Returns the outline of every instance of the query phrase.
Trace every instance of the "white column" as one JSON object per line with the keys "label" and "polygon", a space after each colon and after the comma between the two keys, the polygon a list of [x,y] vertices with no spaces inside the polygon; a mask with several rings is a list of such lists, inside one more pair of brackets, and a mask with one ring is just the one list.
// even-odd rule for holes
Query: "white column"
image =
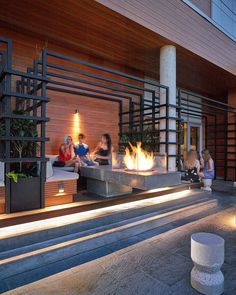
{"label": "white column", "polygon": [[[160,84],[164,85],[169,87],[169,103],[176,105],[176,50],[175,46],[170,45],[166,45],[161,48],[160,53]],[[168,142],[173,144],[168,145],[168,151],[169,155],[176,155],[176,145],[172,143],[176,143],[176,133],[169,131],[169,135]],[[163,119],[160,122],[160,129],[166,129],[166,122],[169,126],[168,129],[172,130],[176,130],[176,120],[172,119],[167,120]],[[176,157],[169,157],[168,170],[171,171],[176,171]],[[166,104],[166,91],[161,88],[160,95],[160,104]],[[176,118],[176,109],[172,107],[169,107],[169,116]],[[166,107],[160,107],[160,117],[166,116]],[[165,143],[166,132],[162,131],[164,132],[160,132],[160,141]],[[166,148],[165,144],[160,144],[160,152],[162,153],[166,152]]]}

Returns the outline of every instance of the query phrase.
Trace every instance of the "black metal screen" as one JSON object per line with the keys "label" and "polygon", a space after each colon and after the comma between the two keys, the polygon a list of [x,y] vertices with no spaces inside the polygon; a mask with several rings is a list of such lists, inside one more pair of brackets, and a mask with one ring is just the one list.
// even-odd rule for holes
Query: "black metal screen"
{"label": "black metal screen", "polygon": [[[44,208],[44,187],[46,167],[45,148],[45,143],[48,139],[46,136],[46,123],[49,119],[46,116],[46,104],[49,100],[46,96],[46,85],[47,81],[45,68],[46,60],[46,55],[42,56],[42,73],[29,73],[13,69],[12,64],[12,41],[6,38],[0,37],[0,44],[2,49],[0,55],[1,60],[0,67],[0,112],[1,134],[0,138],[1,148],[0,161],[5,162],[5,174],[7,174],[17,165],[33,163],[35,164],[37,171],[36,173],[40,176],[41,190],[41,202],[40,206]],[[35,128],[35,136],[24,136],[12,134],[12,125],[16,119],[30,122]],[[37,142],[39,147],[35,153],[31,153],[35,156],[30,156],[23,154],[22,157],[13,153],[12,152],[12,144],[19,143],[23,144],[25,142]],[[10,179],[5,176],[6,200],[6,213],[10,212]]]}

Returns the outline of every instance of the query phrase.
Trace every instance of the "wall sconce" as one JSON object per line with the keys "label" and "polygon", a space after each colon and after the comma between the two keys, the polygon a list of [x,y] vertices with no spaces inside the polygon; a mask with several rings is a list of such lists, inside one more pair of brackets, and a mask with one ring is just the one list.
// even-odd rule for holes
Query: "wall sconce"
{"label": "wall sconce", "polygon": [[75,114],[79,114],[79,109],[76,109],[75,112]]}
{"label": "wall sconce", "polygon": [[58,185],[58,192],[60,193],[64,193],[64,185],[65,184],[61,183],[59,184]]}

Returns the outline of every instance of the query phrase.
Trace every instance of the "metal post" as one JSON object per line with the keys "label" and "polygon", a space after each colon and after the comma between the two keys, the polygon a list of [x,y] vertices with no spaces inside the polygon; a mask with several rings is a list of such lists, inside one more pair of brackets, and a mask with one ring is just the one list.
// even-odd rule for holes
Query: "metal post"
{"label": "metal post", "polygon": [[227,113],[225,114],[224,123],[224,179],[226,182],[227,178],[227,155],[228,157],[227,152],[227,145],[228,135],[227,137],[228,133],[228,126]]}
{"label": "metal post", "polygon": [[165,141],[166,149],[167,165],[166,163],[167,167],[167,172],[169,169],[169,88],[167,88],[166,91],[166,111],[165,126],[166,124],[165,129]]}
{"label": "metal post", "polygon": [[[46,163],[47,162],[43,161],[40,164],[40,169],[41,191],[41,208],[45,207],[45,191],[46,171]],[[46,78],[47,58],[47,52],[45,48],[42,53],[42,76]],[[45,101],[41,101],[41,117],[44,118],[46,117],[46,103]],[[41,125],[41,137],[44,138],[46,137],[46,122],[42,120]],[[41,142],[40,151],[41,155],[40,156],[41,158],[45,158],[45,142],[43,141]],[[42,81],[41,95],[42,97],[46,97],[46,82]]]}
{"label": "metal post", "polygon": [[[11,168],[10,162],[6,162],[8,163],[5,163],[5,188],[6,208],[6,213],[10,213],[11,207],[11,191],[10,184],[11,184],[10,180],[6,175],[6,174],[10,172]],[[5,135],[6,137],[10,137],[11,129],[11,119],[7,116],[11,115],[12,110],[11,109],[11,96],[5,96],[3,102],[4,100],[4,112],[7,117],[5,119]],[[10,39],[7,43],[7,57],[6,70],[8,71],[12,69],[12,42]],[[6,75],[6,79],[5,88],[7,93],[11,93],[11,74],[7,73]],[[5,158],[9,159],[11,157],[10,150],[10,140],[6,140],[5,143]]]}
{"label": "metal post", "polygon": [[178,147],[177,151],[177,155],[178,169],[180,172],[181,168],[181,136],[182,138],[181,131],[182,131],[181,124],[181,91],[179,88],[178,93],[178,131],[177,129],[178,135],[178,140],[177,147]]}

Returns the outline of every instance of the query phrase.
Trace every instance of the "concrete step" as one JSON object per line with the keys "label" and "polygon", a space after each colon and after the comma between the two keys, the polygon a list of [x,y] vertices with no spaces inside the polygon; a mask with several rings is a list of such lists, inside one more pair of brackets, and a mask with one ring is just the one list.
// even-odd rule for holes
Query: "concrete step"
{"label": "concrete step", "polygon": [[112,228],[107,229],[105,226],[100,227],[96,233],[86,231],[79,236],[71,234],[66,237],[57,238],[57,239],[53,241],[51,240],[40,243],[40,245],[36,244],[30,247],[7,251],[8,252],[1,253],[0,270],[0,279],[4,279],[8,277],[16,275],[20,273],[32,270],[55,262],[101,247],[106,246],[120,240],[139,235],[150,230],[167,224],[173,222],[201,213],[205,212],[206,215],[217,208],[217,201],[213,199],[209,200],[205,199],[204,201],[198,202],[195,204],[191,204],[182,208],[172,208],[172,210],[164,213],[151,213],[137,217],[130,218],[129,220],[121,221],[113,224]]}
{"label": "concrete step", "polygon": [[172,208],[180,208],[211,197],[210,195],[200,190],[196,190],[192,191],[185,191],[159,197],[113,206],[107,208],[94,210],[89,212],[72,214],[67,216],[53,218],[15,226],[8,227],[0,229],[0,252],[22,247],[54,239],[72,234],[85,233],[86,231],[90,234],[88,230],[97,229],[103,226],[109,226],[114,227],[115,223],[154,212],[166,212],[172,210]]}
{"label": "concrete step", "polygon": [[[205,197],[199,197],[198,195],[198,199],[194,198],[190,198],[186,201],[179,204],[178,203],[172,204],[172,206],[168,208],[158,209],[157,211],[156,206],[149,206],[149,211],[145,210],[146,211],[136,217],[136,214],[132,216],[131,215],[127,216],[120,214],[120,218],[115,220],[108,219],[108,221],[105,216],[103,221],[104,225],[98,225],[95,219],[95,227],[90,229],[78,232],[60,236],[56,238],[50,239],[48,238],[45,242],[34,243],[30,245],[24,246],[19,246],[13,249],[9,250],[1,251],[0,254],[0,260],[5,259],[9,257],[18,255],[32,251],[40,249],[44,247],[52,246],[52,245],[70,240],[72,240],[87,236],[111,229],[126,225],[127,224],[132,222],[136,222],[140,220],[154,216],[161,215],[168,212],[186,207],[186,206],[202,204],[210,200],[209,198]],[[45,236],[48,236],[47,231],[45,231]],[[125,217],[129,217],[126,220]],[[105,223],[106,219],[108,223]]]}

